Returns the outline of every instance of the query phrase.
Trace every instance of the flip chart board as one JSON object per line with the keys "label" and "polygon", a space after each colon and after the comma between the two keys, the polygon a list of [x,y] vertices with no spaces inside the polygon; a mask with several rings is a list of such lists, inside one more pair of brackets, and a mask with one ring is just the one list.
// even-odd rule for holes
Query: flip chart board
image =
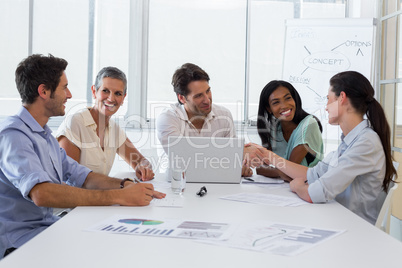
{"label": "flip chart board", "polygon": [[329,79],[334,75],[339,72],[350,70],[358,71],[364,75],[370,80],[372,63],[374,23],[374,19],[351,19],[290,19],[286,21],[286,33],[282,79],[291,83],[299,93],[302,99],[303,107],[306,111],[315,115],[324,123],[326,115],[325,111],[326,99],[329,86]]}
{"label": "flip chart board", "polygon": [[304,107],[310,110],[322,106],[326,101],[326,97],[329,86],[329,79],[336,73],[349,70],[353,70],[358,71],[370,79],[372,62],[374,24],[372,19],[292,19],[286,21],[286,33],[285,48],[283,70],[283,79],[291,83],[298,91],[302,97]]}

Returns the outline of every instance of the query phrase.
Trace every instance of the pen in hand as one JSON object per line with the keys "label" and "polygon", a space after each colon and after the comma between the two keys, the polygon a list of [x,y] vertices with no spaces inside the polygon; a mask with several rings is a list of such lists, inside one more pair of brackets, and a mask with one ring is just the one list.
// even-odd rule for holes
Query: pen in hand
{"label": "pen in hand", "polygon": [[[159,194],[156,198],[160,199],[165,197],[165,194],[157,192],[154,191],[154,195],[155,193],[163,194],[159,197],[158,198]],[[137,183],[143,183],[136,177],[134,177],[134,181]],[[152,199],[156,197],[153,195],[152,196],[151,195]]]}

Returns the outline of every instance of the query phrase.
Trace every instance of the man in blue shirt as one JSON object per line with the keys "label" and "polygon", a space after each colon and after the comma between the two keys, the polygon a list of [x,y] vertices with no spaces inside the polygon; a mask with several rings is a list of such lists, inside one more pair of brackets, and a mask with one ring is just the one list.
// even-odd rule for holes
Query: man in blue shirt
{"label": "man in blue shirt", "polygon": [[135,184],[128,180],[122,180],[95,173],[71,159],[59,145],[57,141],[52,135],[47,123],[50,117],[65,115],[65,102],[72,97],[65,72],[67,61],[52,56],[32,55],[22,61],[16,69],[16,85],[22,99],[22,106],[16,115],[9,117],[0,123],[0,259],[19,247],[59,219],[53,215],[52,207],[65,208],[78,206],[107,205],[143,206],[149,204],[153,197],[162,198],[166,195],[153,190],[152,184]]}

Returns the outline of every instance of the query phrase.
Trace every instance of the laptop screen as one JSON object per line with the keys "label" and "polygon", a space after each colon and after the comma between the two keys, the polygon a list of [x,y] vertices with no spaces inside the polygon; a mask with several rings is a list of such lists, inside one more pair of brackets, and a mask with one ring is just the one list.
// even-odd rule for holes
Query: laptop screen
{"label": "laptop screen", "polygon": [[183,167],[186,171],[186,178],[187,182],[220,183],[240,183],[243,158],[244,138],[201,137],[175,136],[170,136],[168,140],[168,148],[169,168]]}

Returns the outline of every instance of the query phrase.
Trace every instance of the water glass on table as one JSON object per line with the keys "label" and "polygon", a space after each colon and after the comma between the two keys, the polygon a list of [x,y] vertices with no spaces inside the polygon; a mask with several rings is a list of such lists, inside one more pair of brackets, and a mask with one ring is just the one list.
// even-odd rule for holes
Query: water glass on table
{"label": "water glass on table", "polygon": [[174,194],[178,194],[180,195],[184,192],[186,183],[186,174],[185,169],[181,168],[174,168],[176,169],[171,169],[171,188]]}

